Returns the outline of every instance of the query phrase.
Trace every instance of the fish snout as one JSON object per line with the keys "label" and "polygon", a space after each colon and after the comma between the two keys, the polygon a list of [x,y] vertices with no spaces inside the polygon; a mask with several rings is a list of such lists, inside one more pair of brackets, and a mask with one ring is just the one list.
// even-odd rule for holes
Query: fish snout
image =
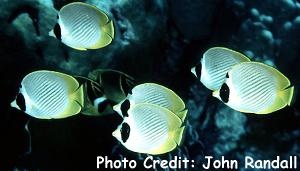
{"label": "fish snout", "polygon": [[11,107],[15,108],[20,109],[16,102],[16,100],[15,100],[11,102],[10,105]]}
{"label": "fish snout", "polygon": [[52,37],[56,37],[53,30],[52,30],[47,34]]}

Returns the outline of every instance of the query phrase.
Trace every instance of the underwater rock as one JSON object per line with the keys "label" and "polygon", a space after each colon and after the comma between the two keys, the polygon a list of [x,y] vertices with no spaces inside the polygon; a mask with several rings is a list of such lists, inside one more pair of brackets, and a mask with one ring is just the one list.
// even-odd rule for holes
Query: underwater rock
{"label": "underwater rock", "polygon": [[233,110],[229,108],[220,108],[222,109],[218,110],[215,116],[215,122],[217,129],[218,127],[219,136],[217,142],[214,147],[214,149],[215,155],[220,156],[224,155],[229,152],[232,151],[238,147],[238,140],[239,142],[241,136],[246,133],[245,126],[246,121],[247,123],[247,119],[245,115],[239,112]]}
{"label": "underwater rock", "polygon": [[5,170],[27,170],[84,170],[95,169],[95,155],[107,155],[114,159],[135,159],[141,163],[147,156],[131,152],[122,147],[110,134],[122,120],[115,114],[109,115],[104,118],[90,118],[80,115],[66,120],[46,121],[31,119],[29,129],[32,134],[32,156],[25,160],[20,161],[28,145],[28,138],[23,127],[29,118],[24,114],[8,107],[15,95],[22,77],[34,70],[43,69],[54,70],[74,75],[86,75],[92,70],[102,68],[109,68],[122,71],[134,77],[137,83],[155,82],[169,87],[181,96],[189,111],[187,117],[184,144],[170,153],[160,156],[155,156],[154,159],[169,159],[175,156],[187,157],[195,161],[199,167],[203,160],[203,155],[217,156],[222,155],[242,162],[245,155],[254,156],[258,158],[272,158],[277,155],[284,157],[291,155],[300,154],[299,140],[300,136],[299,120],[300,92],[296,97],[295,105],[266,116],[240,113],[232,110],[211,96],[211,91],[207,90],[190,72],[191,67],[197,63],[208,48],[215,46],[224,46],[243,53],[253,60],[263,62],[273,66],[284,73],[295,87],[300,87],[300,62],[299,58],[300,52],[300,2],[291,0],[263,0],[235,0],[231,1],[223,0],[186,1],[174,0],[167,1],[157,0],[147,0],[143,1],[125,0],[104,1],[96,0],[81,0],[104,10],[114,21],[116,34],[112,44],[102,49],[83,52],[71,49],[55,39],[48,36],[48,32],[55,26],[57,12],[62,6],[74,0],[4,0],[0,7],[0,34],[1,44],[0,48],[1,64],[0,68],[3,73],[1,95],[0,101],[5,107],[0,108],[1,129],[4,133],[2,138],[5,146],[1,147],[1,156],[4,160]]}
{"label": "underwater rock", "polygon": [[174,1],[170,1],[170,4],[172,20],[175,24],[179,31],[183,34],[185,38],[192,40],[202,39],[207,38],[211,34],[214,17],[215,17],[217,10],[219,10],[221,2],[220,0],[210,0],[194,1],[186,0],[188,1],[176,0],[172,0]]}

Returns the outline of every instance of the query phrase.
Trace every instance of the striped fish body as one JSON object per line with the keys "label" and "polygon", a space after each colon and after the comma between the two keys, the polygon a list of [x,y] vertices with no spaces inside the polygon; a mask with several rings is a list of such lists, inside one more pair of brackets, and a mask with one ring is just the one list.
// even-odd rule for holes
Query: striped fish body
{"label": "striped fish body", "polygon": [[[140,103],[145,103],[154,104],[165,108],[169,110],[175,114],[181,119],[184,121],[186,116],[187,112],[185,105],[185,104],[181,98],[173,91],[161,85],[153,83],[145,83],[136,86],[132,89],[132,93],[127,96],[128,101],[129,99],[130,105],[128,106],[133,106]],[[124,108],[122,106],[124,101],[123,101],[114,107],[116,111],[120,114],[125,111],[120,109]]]}
{"label": "striped fish body", "polygon": [[[21,83],[20,93],[22,98],[24,98],[25,104],[24,112],[36,118],[43,119],[59,118],[63,118],[71,116],[79,113],[83,104],[83,89],[76,80],[72,77],[68,75],[62,73],[42,70],[33,72],[24,77]],[[19,99],[16,99],[12,104],[13,108],[20,104],[17,103]]]}
{"label": "striped fish body", "polygon": [[[264,114],[268,114],[283,108],[287,105],[290,105],[293,95],[294,89],[291,85],[289,80],[284,75],[274,68],[258,62],[245,62],[235,66],[230,70],[228,74],[229,78],[227,78],[225,83],[222,87],[219,92],[220,99],[224,101],[225,96],[225,101],[229,100],[226,104],[230,107],[236,110],[247,113]],[[228,99],[226,100],[227,96],[223,93],[228,94]]]}
{"label": "striped fish body", "polygon": [[199,64],[194,68],[192,68],[192,72],[199,78],[203,85],[207,87],[209,89],[214,91],[220,89],[221,86],[224,82],[226,77],[226,73],[231,69],[231,67],[242,62],[246,62],[251,61],[246,56],[240,53],[227,48],[221,47],[216,47],[208,49],[203,55],[203,58],[201,59],[201,63]]}
{"label": "striped fish body", "polygon": [[[182,122],[181,122],[180,118],[170,111],[162,107],[156,105],[150,104],[141,103],[136,105],[129,109],[128,114],[129,116],[124,118],[123,122],[113,134],[126,148],[132,151],[140,153],[153,154],[162,154],[170,151],[174,149],[181,141],[182,136],[184,127],[181,127]],[[124,131],[124,126],[128,125],[127,131]]]}
{"label": "striped fish body", "polygon": [[56,35],[61,35],[61,41],[68,46],[78,50],[95,49],[101,48],[106,46],[111,43],[114,37],[114,30],[113,23],[104,12],[91,5],[79,2],[75,2],[66,5],[59,11],[58,16],[58,22],[59,28],[54,29],[55,37],[60,37]]}

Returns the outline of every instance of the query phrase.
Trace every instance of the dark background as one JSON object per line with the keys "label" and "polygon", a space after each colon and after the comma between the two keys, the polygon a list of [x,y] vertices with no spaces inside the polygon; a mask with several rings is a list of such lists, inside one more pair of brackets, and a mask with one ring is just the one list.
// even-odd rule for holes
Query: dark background
{"label": "dark background", "polygon": [[[157,159],[169,159],[176,155],[195,160],[198,171],[205,155],[211,155],[217,158],[224,156],[229,159],[239,159],[241,167],[245,155],[260,159],[275,159],[278,155],[285,159],[292,155],[300,155],[300,135],[299,94],[295,95],[294,105],[268,115],[243,114],[230,109],[216,99],[212,98],[210,93],[190,72],[190,68],[198,63],[204,51],[213,46],[223,46],[242,52],[254,60],[264,62],[275,67],[286,75],[298,90],[300,83],[300,2],[295,0],[201,0],[197,1],[185,0],[153,0],[135,1],[109,0],[105,1],[91,0],[85,1],[106,11],[115,22],[116,37],[112,44],[104,48],[85,52],[73,50],[47,35],[55,23],[57,11],[64,5],[74,1],[70,0],[15,0],[7,1],[1,0],[0,13],[0,69],[1,73],[0,90],[0,117],[1,143],[0,150],[0,170],[96,170],[96,156],[107,155],[111,159],[122,159],[122,157],[141,161],[148,155],[140,155],[125,149],[110,134],[122,120],[115,114],[98,117],[89,117],[80,115],[58,120],[43,120],[35,119],[15,109],[10,108],[10,103],[14,98],[23,77],[30,72],[41,69],[45,69],[86,76],[88,72],[98,68],[112,68],[132,75],[138,83],[155,82],[169,87],[182,97],[188,107],[187,129],[183,146],[167,154],[155,157]],[[24,128],[27,122],[31,137],[31,153],[27,154],[29,143],[29,135]]]}

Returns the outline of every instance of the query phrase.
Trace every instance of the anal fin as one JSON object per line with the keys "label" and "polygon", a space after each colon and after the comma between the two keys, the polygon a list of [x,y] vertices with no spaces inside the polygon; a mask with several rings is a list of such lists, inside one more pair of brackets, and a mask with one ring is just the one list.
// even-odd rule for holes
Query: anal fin
{"label": "anal fin", "polygon": [[176,142],[171,138],[173,137],[169,137],[165,142],[165,143],[160,146],[159,147],[149,151],[148,153],[152,155],[154,155],[163,154],[171,151],[175,149],[177,146]]}

